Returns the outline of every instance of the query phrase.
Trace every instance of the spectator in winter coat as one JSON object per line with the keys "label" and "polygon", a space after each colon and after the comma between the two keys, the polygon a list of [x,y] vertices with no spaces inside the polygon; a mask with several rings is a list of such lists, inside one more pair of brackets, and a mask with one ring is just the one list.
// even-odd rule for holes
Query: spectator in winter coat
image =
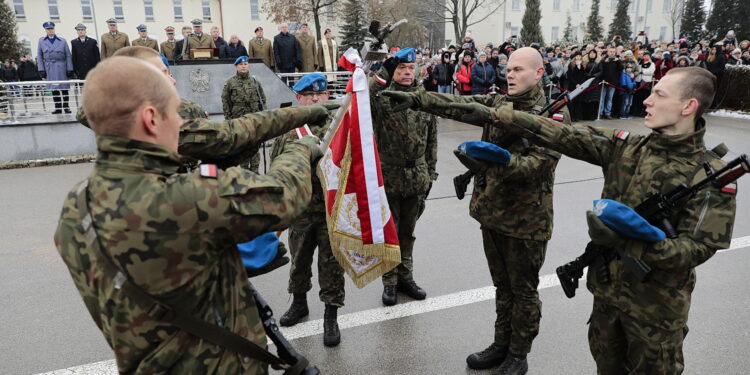
{"label": "spectator in winter coat", "polygon": [[[573,91],[588,79],[583,62],[583,56],[579,53],[575,53],[572,57],[572,59],[568,66],[566,74],[565,74],[568,91]],[[577,98],[568,105],[573,122],[582,120],[582,98]]]}
{"label": "spectator in winter coat", "polygon": [[493,66],[487,62],[487,54],[483,51],[479,53],[479,54],[477,63],[471,68],[471,90],[472,94],[486,94],[495,81],[495,70]]}
{"label": "spectator in winter coat", "polygon": [[620,88],[628,91],[620,91],[621,96],[620,119],[626,119],[630,118],[630,111],[633,99],[635,85],[634,74],[632,68],[628,68],[621,73],[621,77],[619,83]]}
{"label": "spectator in winter coat", "polygon": [[236,34],[232,34],[230,37],[229,42],[221,47],[220,52],[221,58],[236,59],[242,56],[249,56],[246,48]]}
{"label": "spectator in winter coat", "polygon": [[718,49],[723,46],[714,45],[711,49],[708,56],[706,60],[706,68],[713,74],[717,77],[717,82],[719,82],[725,68],[726,62],[726,57],[724,53]]}
{"label": "spectator in winter coat", "polygon": [[661,79],[674,65],[671,59],[668,58],[669,55],[664,53],[661,49],[656,49],[653,58],[655,66],[655,72],[654,77],[657,81]]}
{"label": "spectator in winter coat", "polygon": [[599,85],[601,78],[601,73],[599,56],[597,50],[592,48],[584,58],[582,64],[586,73],[586,79],[592,78],[596,78],[596,88],[581,95],[582,105],[582,120],[592,120],[596,119],[599,106],[599,102],[601,93],[601,88]]}
{"label": "spectator in winter coat", "polygon": [[732,52],[727,62],[727,65],[743,65],[742,56],[741,58],[742,52],[740,49],[741,48],[737,48],[732,51]]}
{"label": "spectator in winter coat", "polygon": [[636,78],[636,84],[639,89],[634,95],[633,100],[633,104],[631,108],[631,114],[637,116],[641,117],[645,116],[645,107],[642,102],[651,94],[652,84],[655,71],[655,65],[651,60],[651,53],[645,52],[640,63],[641,72]]}
{"label": "spectator in winter coat", "polygon": [[463,56],[461,59],[461,63],[457,65],[456,70],[456,80],[458,83],[458,88],[461,95],[470,95],[472,90],[471,83],[471,72],[474,65],[473,58],[473,54],[469,51],[464,51]]}
{"label": "spectator in winter coat", "polygon": [[691,61],[689,57],[689,56],[684,55],[686,56],[679,56],[677,59],[675,67],[687,67],[691,66]]}
{"label": "spectator in winter coat", "polygon": [[15,82],[19,80],[19,77],[17,69],[14,63],[13,64],[10,60],[6,60],[2,69],[2,82]]}
{"label": "spectator in winter coat", "polygon": [[296,67],[301,65],[301,51],[299,50],[297,41],[294,35],[290,34],[289,31],[288,24],[284,23],[279,26],[280,33],[274,37],[273,49],[275,58],[275,61],[280,73],[294,73]]}
{"label": "spectator in winter coat", "polygon": [[37,81],[42,79],[39,75],[38,70],[33,58],[26,56],[21,59],[21,62],[19,68],[19,76],[21,81]]}
{"label": "spectator in winter coat", "polygon": [[750,65],[750,50],[745,50],[742,55],[743,66],[744,65]]}
{"label": "spectator in winter coat", "polygon": [[220,51],[222,47],[223,47],[227,45],[227,43],[220,35],[219,27],[217,26],[213,26],[210,31],[210,33],[215,45],[215,48],[218,48]]}
{"label": "spectator in winter coat", "polygon": [[499,54],[498,57],[498,64],[495,70],[496,74],[496,84],[499,89],[503,92],[507,92],[507,65],[508,57],[504,54]]}
{"label": "spectator in winter coat", "polygon": [[452,93],[451,86],[455,70],[455,66],[451,62],[451,52],[443,52],[440,63],[435,66],[433,70],[432,75],[436,81],[437,87],[439,93]]}
{"label": "spectator in winter coat", "polygon": [[[609,48],[607,51],[607,56],[600,62],[602,74],[602,79],[608,83],[615,85],[619,83],[622,70],[621,60],[617,57],[615,48]],[[604,119],[612,119],[612,104],[615,91],[615,88],[607,85],[603,87],[604,92],[602,101],[599,110]]]}

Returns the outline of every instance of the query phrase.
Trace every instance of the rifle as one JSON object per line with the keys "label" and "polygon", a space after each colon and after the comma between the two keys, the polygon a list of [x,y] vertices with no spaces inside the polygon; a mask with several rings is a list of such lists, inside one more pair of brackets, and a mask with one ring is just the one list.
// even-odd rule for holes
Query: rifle
{"label": "rifle", "polygon": [[293,346],[289,343],[280,331],[273,316],[273,312],[268,303],[262,298],[257,290],[250,285],[249,286],[255,300],[266,334],[272,341],[277,348],[278,355],[281,360],[292,366],[283,373],[286,375],[317,375],[321,373],[315,365],[310,365],[307,359],[296,351]]}
{"label": "rifle", "polygon": [[[554,101],[545,107],[539,114],[540,116],[544,115],[551,116],[559,111],[568,104],[590,86],[596,78],[592,77],[583,83],[575,90],[571,92],[563,94]],[[453,179],[456,195],[459,200],[463,199],[471,179],[475,174],[473,171],[469,170]],[[514,143],[520,139],[523,143],[524,150],[523,155],[527,155],[530,148],[530,144],[528,140],[513,134],[507,133],[498,141],[497,145],[503,148],[507,149]],[[484,186],[486,183],[483,176],[477,176],[475,183],[476,186]]]}
{"label": "rifle", "polygon": [[370,69],[373,63],[383,61],[386,57],[388,53],[387,47],[384,42],[387,36],[395,30],[400,25],[407,22],[407,19],[402,19],[393,24],[388,24],[381,29],[379,21],[373,20],[369,26],[368,30],[372,36],[371,40],[366,40],[360,54],[363,61],[363,70],[367,73]]}
{"label": "rifle", "polygon": [[[682,200],[693,197],[707,185],[722,188],[750,171],[750,164],[747,155],[743,154],[731,161],[723,168],[716,170],[707,162],[702,163],[708,177],[691,186],[684,183],[679,185],[665,194],[653,194],[635,208],[636,212],[653,225],[663,230],[668,238],[676,238],[678,234],[669,220],[673,210]],[[564,292],[568,298],[573,298],[584,269],[602,259],[596,270],[596,277],[600,283],[605,284],[611,281],[607,264],[613,259],[618,258],[622,260],[626,268],[630,270],[639,281],[646,281],[651,272],[651,268],[642,260],[626,256],[621,248],[614,249],[590,243],[586,247],[585,252],[574,260],[557,268],[556,272]]]}

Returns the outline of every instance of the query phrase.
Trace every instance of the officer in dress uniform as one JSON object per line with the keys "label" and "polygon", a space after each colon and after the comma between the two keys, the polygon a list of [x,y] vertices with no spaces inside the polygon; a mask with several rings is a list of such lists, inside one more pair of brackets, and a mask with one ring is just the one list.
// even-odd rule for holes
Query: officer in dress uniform
{"label": "officer in dress uniform", "polygon": [[185,53],[182,59],[191,59],[191,50],[199,48],[216,48],[213,38],[209,35],[202,32],[202,21],[199,19],[195,19],[191,21],[194,31],[187,38],[187,44]]}
{"label": "officer in dress uniform", "polygon": [[136,27],[139,35],[139,38],[133,41],[132,44],[134,46],[141,46],[154,49],[159,52],[158,42],[154,39],[149,37],[147,27],[142,24]]}
{"label": "officer in dress uniform", "polygon": [[86,31],[86,26],[80,23],[74,27],[79,37],[71,41],[71,47],[73,66],[78,79],[85,79],[89,71],[95,67],[100,62],[100,53],[97,41],[94,39],[87,36]]}
{"label": "officer in dress uniform", "polygon": [[164,29],[166,33],[168,39],[160,44],[160,50],[163,55],[169,60],[175,60],[177,42],[175,39],[175,28],[172,26],[168,26]]}
{"label": "officer in dress uniform", "polygon": [[[58,36],[55,32],[55,22],[48,21],[42,24],[48,36],[39,39],[37,58],[37,68],[42,78],[49,81],[65,81],[74,77],[74,69],[72,61],[72,54],[65,39]],[[60,84],[51,84],[46,87],[52,91],[55,108],[52,114],[71,113],[68,105],[70,84],[66,83]]]}
{"label": "officer in dress uniform", "polygon": [[101,36],[101,58],[102,60],[113,55],[118,49],[125,47],[130,46],[128,34],[118,31],[117,22],[116,18],[111,18],[106,21],[109,31]]}

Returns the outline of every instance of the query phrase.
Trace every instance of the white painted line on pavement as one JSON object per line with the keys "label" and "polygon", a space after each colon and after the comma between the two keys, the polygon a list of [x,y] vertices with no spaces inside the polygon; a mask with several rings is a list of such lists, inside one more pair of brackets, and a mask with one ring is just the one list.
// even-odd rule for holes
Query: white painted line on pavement
{"label": "white painted line on pavement", "polygon": [[[495,291],[493,286],[489,286],[430,298],[422,301],[414,301],[387,307],[382,307],[345,314],[338,317],[338,321],[340,329],[352,328],[410,316],[427,313],[494,299]],[[117,368],[114,360],[106,360],[99,362],[58,370],[36,375],[86,375],[90,374],[105,375],[117,375]],[[300,323],[292,327],[282,327],[281,331],[288,340],[292,340],[317,335],[323,333],[323,319]],[[560,285],[556,273],[540,276],[539,290],[545,289]],[[732,239],[730,248],[719,251],[724,252],[750,247],[750,236]]]}

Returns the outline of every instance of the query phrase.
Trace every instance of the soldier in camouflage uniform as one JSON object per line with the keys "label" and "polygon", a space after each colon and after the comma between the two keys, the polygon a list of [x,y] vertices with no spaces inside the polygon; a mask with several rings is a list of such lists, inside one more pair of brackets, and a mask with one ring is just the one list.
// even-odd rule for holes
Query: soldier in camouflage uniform
{"label": "soldier in camouflage uniform", "polygon": [[[289,245],[291,256],[291,264],[288,291],[293,294],[293,301],[288,311],[280,318],[281,326],[293,326],[301,319],[309,314],[306,297],[306,293],[311,290],[312,267],[314,251],[318,247],[318,278],[320,289],[319,298],[325,304],[324,323],[324,345],[335,346],[340,343],[340,334],[337,322],[337,309],[344,306],[344,270],[333,255],[326,222],[325,205],[322,187],[317,175],[313,175],[313,196],[307,211],[293,222],[289,230]],[[295,85],[294,89],[299,104],[303,106],[319,103],[327,103],[329,96],[326,77],[318,72],[303,76]],[[272,158],[280,154],[286,146],[298,138],[296,131],[292,131],[276,139],[273,147]],[[330,119],[317,124],[308,124],[312,132],[321,139],[329,126]]]}
{"label": "soldier in camouflage uniform", "polygon": [[[485,369],[501,364],[498,374],[526,373],[527,368],[526,354],[530,352],[533,340],[538,335],[541,316],[541,302],[538,295],[539,273],[545,257],[547,242],[551,237],[553,220],[553,196],[554,172],[560,157],[559,153],[536,145],[525,146],[520,138],[516,138],[508,145],[508,131],[496,127],[484,126],[482,140],[506,148],[513,156],[507,165],[490,165],[476,161],[474,190],[470,205],[470,215],[481,224],[484,250],[496,292],[496,317],[494,342],[484,350],[470,355],[467,359],[468,367],[476,369]],[[477,103],[488,108],[498,108],[509,102],[518,110],[538,114],[548,103],[539,83],[544,72],[542,58],[535,49],[522,48],[512,54],[508,64],[509,95],[481,95],[456,97],[452,95],[425,92],[411,97],[391,96],[401,105],[453,119],[463,114],[448,107],[450,103]],[[571,123],[566,107],[561,112],[564,122]],[[484,179],[484,184],[478,184],[476,179]]]}
{"label": "soldier in camouflage uniform", "polygon": [[[696,195],[677,205],[669,219],[677,233],[677,237],[653,243],[621,237],[605,245],[619,244],[625,255],[642,260],[652,268],[651,277],[642,283],[616,258],[608,264],[612,282],[600,283],[593,271],[588,273],[587,288],[595,295],[589,328],[589,345],[600,374],[680,374],[684,368],[682,344],[686,333],[691,294],[695,286],[695,267],[706,261],[718,250],[730,246],[736,206],[736,189],[719,188],[710,184]],[[462,115],[462,121],[478,124],[490,123],[569,156],[601,166],[604,176],[602,197],[618,201],[631,207],[636,206],[653,194],[665,194],[680,184],[692,184],[706,177],[702,162],[708,162],[717,170],[726,164],[704,146],[705,122],[700,115],[712,104],[716,83],[715,77],[700,67],[672,69],[654,88],[651,95],[644,102],[646,109],[645,126],[654,131],[645,137],[621,130],[580,125],[570,126],[503,107],[491,111],[474,105],[454,104],[454,109],[474,112]],[[594,243],[600,243],[602,237],[607,237],[600,220],[590,224],[589,233]]]}
{"label": "soldier in camouflage uniform", "polygon": [[416,54],[413,48],[404,48],[383,63],[383,67],[370,79],[370,99],[374,134],[376,138],[387,199],[397,229],[401,253],[401,264],[382,276],[384,291],[381,299],[386,306],[397,304],[397,290],[402,292],[415,299],[421,300],[426,298],[426,292],[416,284],[413,278],[413,249],[415,241],[414,230],[418,219],[425,209],[425,201],[434,180],[436,180],[437,145],[436,116],[411,110],[396,112],[391,110],[389,100],[378,93],[391,91],[406,92],[424,92],[416,86],[415,68]]}
{"label": "soldier in camouflage uniform", "polygon": [[[240,168],[179,173],[178,134],[182,121],[177,113],[179,98],[175,89],[163,75],[150,64],[129,57],[114,57],[101,63],[88,77],[83,104],[97,134],[97,163],[87,181],[74,187],[66,198],[55,236],[55,243],[92,317],[113,350],[119,373],[262,374],[267,372],[267,364],[248,356],[242,356],[200,336],[192,335],[171,322],[169,316],[162,316],[145,307],[107,271],[105,257],[109,258],[126,280],[185,314],[237,335],[263,348],[267,347],[265,333],[236,244],[272,230],[282,230],[307,207],[311,194],[311,161],[322,155],[316,139],[309,137],[287,147],[264,177]],[[329,115],[321,105],[257,114],[237,122],[316,122]],[[87,211],[91,214],[95,237],[91,238],[84,217]],[[258,142],[253,136],[235,140],[246,145]],[[118,96],[141,99],[140,103],[127,100],[117,100]],[[91,241],[99,241],[103,254],[98,253]],[[136,113],[132,116],[116,116],[122,113]]]}
{"label": "soldier in camouflage uniform", "polygon": [[[266,97],[260,84],[249,72],[249,58],[246,56],[241,56],[235,60],[236,74],[228,79],[223,88],[221,97],[225,119],[233,119],[238,118],[246,114],[260,111],[265,108]],[[232,155],[224,162],[247,167],[249,162],[249,168],[257,173],[259,171],[260,157],[257,148],[247,150],[237,155]]]}

